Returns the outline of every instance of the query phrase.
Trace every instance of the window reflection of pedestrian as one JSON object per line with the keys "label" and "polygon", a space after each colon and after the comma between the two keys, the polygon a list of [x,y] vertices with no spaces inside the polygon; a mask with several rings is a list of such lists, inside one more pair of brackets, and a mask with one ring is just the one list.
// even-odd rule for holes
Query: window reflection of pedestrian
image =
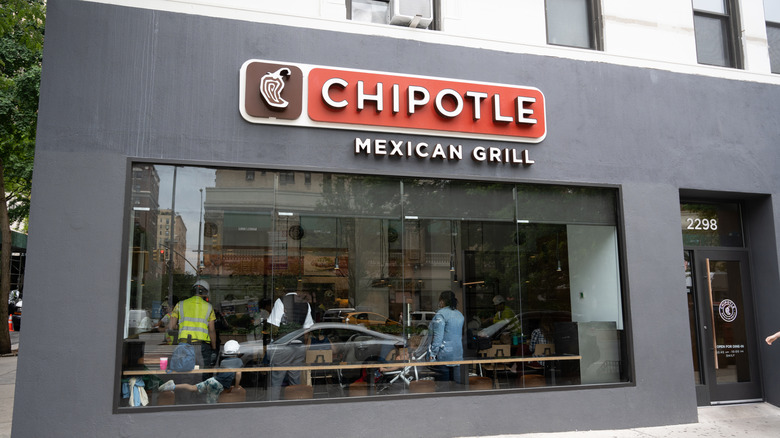
{"label": "window reflection of pedestrian", "polygon": [[[311,313],[311,307],[305,294],[287,293],[283,298],[277,299],[267,321],[277,328],[280,336],[301,327],[308,328],[314,324]],[[291,343],[286,346],[270,350],[270,356],[269,361],[270,365],[280,367],[294,365],[303,365],[305,361],[305,344],[301,343],[297,344]],[[289,385],[296,385],[300,384],[301,371],[271,371],[271,383],[268,394],[269,400],[279,400],[281,393],[281,387],[286,379]]]}
{"label": "window reflection of pedestrian", "polygon": [[[439,299],[439,308],[429,326],[432,339],[429,349],[431,361],[463,361],[463,353],[462,335],[464,322],[464,316],[457,308],[457,299],[452,291],[447,290],[441,293]],[[433,366],[432,368],[436,374],[436,380],[461,382],[460,365],[454,364]]]}

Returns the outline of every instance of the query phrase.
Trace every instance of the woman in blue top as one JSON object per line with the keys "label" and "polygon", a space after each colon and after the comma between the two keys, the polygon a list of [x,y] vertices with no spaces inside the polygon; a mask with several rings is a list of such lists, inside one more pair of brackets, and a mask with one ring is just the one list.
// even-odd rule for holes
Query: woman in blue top
{"label": "woman in blue top", "polygon": [[[457,310],[457,299],[452,291],[447,290],[442,292],[439,299],[439,309],[435,315],[429,327],[432,334],[432,339],[429,349],[431,361],[463,361],[463,351],[462,338],[464,319],[463,314]],[[436,374],[436,380],[461,382],[460,365],[441,365],[432,367]]]}

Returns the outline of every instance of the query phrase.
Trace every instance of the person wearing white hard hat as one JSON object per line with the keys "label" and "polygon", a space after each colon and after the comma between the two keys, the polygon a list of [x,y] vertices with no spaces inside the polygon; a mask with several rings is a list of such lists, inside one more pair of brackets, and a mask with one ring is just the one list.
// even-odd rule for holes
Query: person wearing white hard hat
{"label": "person wearing white hard hat", "polygon": [[497,323],[503,320],[510,320],[510,326],[508,327],[512,332],[516,331],[520,331],[519,322],[515,317],[515,313],[512,309],[507,306],[504,297],[500,295],[494,296],[492,301],[494,305],[496,312],[493,317],[493,324]]}
{"label": "person wearing white hard hat", "polygon": [[[219,372],[214,376],[194,385],[183,383],[176,383],[172,380],[167,381],[160,387],[160,391],[172,391],[177,388],[206,395],[206,399],[207,403],[216,403],[221,393],[226,389],[233,387],[240,388],[241,372]],[[244,362],[239,358],[240,352],[240,346],[238,342],[234,340],[230,340],[225,343],[223,350],[223,358],[219,364],[219,368],[230,369],[242,368]]]}
{"label": "person wearing white hard hat", "polygon": [[[200,346],[196,349],[196,362],[200,367],[211,368],[216,362],[216,352],[218,348],[215,324],[216,318],[212,305],[208,301],[208,295],[210,290],[209,283],[204,280],[199,280],[192,287],[192,297],[177,303],[171,313],[169,324],[169,330],[178,330],[178,337],[179,343],[189,343]],[[201,353],[199,358],[197,352]]]}

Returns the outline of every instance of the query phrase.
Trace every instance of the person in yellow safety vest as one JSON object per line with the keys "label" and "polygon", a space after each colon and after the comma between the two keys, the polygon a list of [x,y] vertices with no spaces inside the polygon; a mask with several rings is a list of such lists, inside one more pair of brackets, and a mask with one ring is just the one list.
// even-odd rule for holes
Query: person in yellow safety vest
{"label": "person in yellow safety vest", "polygon": [[[170,315],[169,330],[179,330],[178,335],[179,343],[186,343],[190,338],[193,345],[200,345],[200,349],[196,348],[196,363],[202,367],[209,368],[213,367],[216,362],[218,347],[215,325],[216,317],[212,305],[208,303],[209,285],[205,280],[199,280],[192,287],[193,296],[176,304]],[[201,353],[199,358],[197,352]]]}

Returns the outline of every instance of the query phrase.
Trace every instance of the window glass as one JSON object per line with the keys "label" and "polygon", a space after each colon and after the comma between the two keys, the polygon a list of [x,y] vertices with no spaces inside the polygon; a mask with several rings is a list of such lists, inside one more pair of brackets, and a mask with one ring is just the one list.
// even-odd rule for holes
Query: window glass
{"label": "window glass", "polygon": [[767,23],[767,39],[772,73],[780,73],[780,2],[771,0],[765,0],[764,3],[765,19]]}
{"label": "window glass", "polygon": [[592,29],[592,24],[590,16],[590,1],[586,0],[546,0],[547,27],[547,36],[549,44],[561,45],[586,48],[593,48],[591,35]]}
{"label": "window glass", "polygon": [[780,25],[767,25],[767,35],[771,65],[771,71],[774,73],[780,73]]}
{"label": "window glass", "polygon": [[725,0],[693,0],[693,8],[697,10],[711,12],[715,13],[726,14]]}
{"label": "window glass", "polygon": [[704,64],[722,66],[730,66],[731,64],[729,53],[727,21],[722,18],[694,15],[695,36],[698,62]]}
{"label": "window glass", "polygon": [[720,203],[716,204],[704,203],[681,203],[681,210],[683,241],[686,246],[705,246],[716,247],[720,246],[731,247],[742,247],[744,244],[739,204],[733,203]]}
{"label": "window glass", "polygon": [[350,0],[351,6],[351,20],[358,21],[387,24],[387,18],[386,18],[388,7],[388,2],[380,0]]}
{"label": "window glass", "polygon": [[[387,397],[422,391],[442,392],[628,382],[616,219],[616,191],[612,189],[350,175],[308,172],[191,167],[135,163],[133,169],[124,318],[119,406],[135,406],[141,399],[128,396],[142,384],[151,406],[232,402],[261,403],[300,398],[330,399],[357,395]],[[179,367],[185,342],[191,340],[198,369]],[[158,229],[169,221],[170,235],[163,237]]]}
{"label": "window glass", "polygon": [[741,67],[741,49],[735,37],[737,26],[734,22],[735,3],[729,0],[693,0],[695,37],[697,49],[697,60],[701,64],[729,67]]}
{"label": "window glass", "polygon": [[780,2],[773,0],[764,0],[764,4],[765,20],[771,22],[780,23]]}

